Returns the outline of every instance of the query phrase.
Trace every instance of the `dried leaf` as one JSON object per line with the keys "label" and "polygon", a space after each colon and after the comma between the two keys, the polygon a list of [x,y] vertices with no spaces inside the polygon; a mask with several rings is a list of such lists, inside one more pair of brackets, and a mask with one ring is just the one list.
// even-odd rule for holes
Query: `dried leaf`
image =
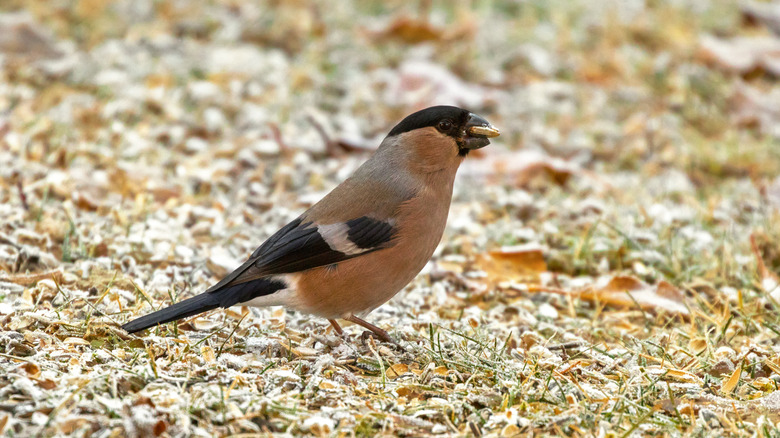
{"label": "dried leaf", "polygon": [[511,437],[520,436],[522,433],[522,431],[517,425],[513,424],[509,424],[502,429],[500,435],[502,437]]}
{"label": "dried leaf", "polygon": [[[281,347],[299,357],[311,357],[316,356],[320,353],[318,351],[311,348],[305,347],[304,346],[294,347],[285,342],[278,342]],[[290,338],[293,339],[293,337]]]}
{"label": "dried leaf", "polygon": [[299,346],[294,349],[296,353],[300,356],[307,357],[311,357],[316,356],[320,354],[320,352],[312,348],[307,347],[303,346]]}
{"label": "dried leaf", "polygon": [[209,346],[202,346],[201,349],[201,354],[206,362],[212,364],[216,361],[215,353],[213,349]]}
{"label": "dried leaf", "polygon": [[[57,383],[54,381],[50,379],[42,379],[44,380],[39,380],[37,381],[38,385],[39,386],[43,389],[47,390],[51,390],[57,387]],[[0,432],[1,430],[3,428],[0,428]]]}
{"label": "dried leaf", "polygon": [[524,170],[516,175],[515,180],[515,184],[519,187],[536,187],[544,185],[547,180],[561,186],[565,185],[568,180],[572,176],[572,172],[564,168],[555,166],[550,163],[544,162],[537,162],[526,166]]}
{"label": "dried leaf", "polygon": [[28,327],[34,323],[34,321],[32,318],[25,316],[21,316],[17,317],[11,318],[11,322],[7,325],[9,329],[17,331],[21,330]]}
{"label": "dried leaf", "polygon": [[199,331],[210,331],[222,325],[222,323],[205,318],[199,317],[189,321],[193,328]]}
{"label": "dried leaf", "polygon": [[765,358],[764,364],[768,366],[774,373],[779,374],[780,374],[780,365],[779,365],[773,361],[767,358],[766,360]]}
{"label": "dried leaf", "polygon": [[740,379],[741,374],[742,370],[742,365],[741,367],[736,368],[730,377],[727,381],[722,384],[721,390],[723,393],[728,394],[732,392],[736,387]]}
{"label": "dried leaf", "polygon": [[699,408],[691,403],[682,406],[678,408],[680,414],[682,415],[689,416],[693,415],[698,414]]}
{"label": "dried leaf", "polygon": [[82,338],[71,337],[67,338],[63,341],[65,344],[72,345],[89,345],[89,342]]}
{"label": "dried leaf", "polygon": [[437,394],[433,392],[428,392],[421,388],[414,386],[410,385],[408,386],[403,386],[396,389],[396,393],[397,393],[399,397],[404,397],[408,399],[425,399],[432,396]]}
{"label": "dried leaf", "polygon": [[376,34],[374,38],[383,39],[397,39],[409,44],[414,44],[427,41],[434,41],[442,39],[445,30],[432,25],[428,20],[422,20],[404,15],[400,15],[393,19],[386,29]]}
{"label": "dried leaf", "polygon": [[322,381],[321,381],[319,385],[318,384],[319,389],[327,390],[331,389],[335,389],[338,388],[338,384],[330,380],[324,380]]}
{"label": "dried leaf", "polygon": [[643,309],[661,311],[677,314],[688,315],[689,311],[685,304],[685,298],[682,292],[669,283],[662,281],[655,287],[649,285],[634,277],[628,276],[615,276],[605,286],[590,288],[579,292],[579,296],[584,299],[599,301],[611,305],[625,307],[634,307],[638,304]]}
{"label": "dried leaf", "polygon": [[701,383],[702,379],[694,374],[686,371],[675,369],[669,369],[666,373],[666,377],[676,381],[687,383]]}
{"label": "dried leaf", "polygon": [[488,274],[488,279],[492,282],[496,282],[512,280],[534,276],[547,270],[546,262],[541,248],[535,247],[518,247],[507,247],[497,251],[491,251],[478,257],[478,266]]}
{"label": "dried leaf", "polygon": [[57,424],[61,432],[67,435],[71,434],[77,430],[81,428],[89,422],[88,418],[83,417],[67,418]]}
{"label": "dried leaf", "polygon": [[397,378],[408,372],[409,368],[406,364],[402,363],[398,363],[391,366],[387,368],[386,373],[387,378],[392,380]]}
{"label": "dried leaf", "polygon": [[688,345],[689,350],[694,353],[698,354],[706,349],[708,344],[706,340],[701,338],[695,338],[690,341]]}
{"label": "dried leaf", "polygon": [[29,377],[36,378],[40,375],[40,370],[41,372],[40,366],[33,362],[26,362],[22,364],[20,368],[21,368],[26,372]]}
{"label": "dried leaf", "polygon": [[163,420],[158,420],[155,424],[153,428],[153,433],[155,436],[159,436],[163,434],[167,429],[167,423]]}

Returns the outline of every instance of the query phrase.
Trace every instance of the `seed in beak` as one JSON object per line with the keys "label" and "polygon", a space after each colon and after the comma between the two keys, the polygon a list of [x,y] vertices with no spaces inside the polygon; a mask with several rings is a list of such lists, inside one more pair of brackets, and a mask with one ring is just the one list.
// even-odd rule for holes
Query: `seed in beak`
{"label": "seed in beak", "polygon": [[480,137],[490,138],[495,137],[500,135],[500,131],[491,125],[485,126],[472,126],[467,129],[467,134],[471,136]]}

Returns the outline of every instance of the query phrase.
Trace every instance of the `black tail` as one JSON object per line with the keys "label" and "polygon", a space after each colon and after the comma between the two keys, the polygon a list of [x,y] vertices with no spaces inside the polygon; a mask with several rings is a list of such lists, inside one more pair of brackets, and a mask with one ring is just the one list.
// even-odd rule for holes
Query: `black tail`
{"label": "black tail", "polygon": [[265,278],[261,278],[246,282],[211,290],[167,307],[124,324],[122,328],[131,334],[151,327],[202,313],[220,307],[225,308],[247,302],[257,297],[271,294],[285,288],[286,284],[282,281]]}
{"label": "black tail", "polygon": [[168,307],[128,322],[121,327],[129,333],[134,333],[145,329],[151,327],[198,314],[214,309],[220,306],[219,302],[213,294],[207,293],[203,293],[196,296],[174,304]]}

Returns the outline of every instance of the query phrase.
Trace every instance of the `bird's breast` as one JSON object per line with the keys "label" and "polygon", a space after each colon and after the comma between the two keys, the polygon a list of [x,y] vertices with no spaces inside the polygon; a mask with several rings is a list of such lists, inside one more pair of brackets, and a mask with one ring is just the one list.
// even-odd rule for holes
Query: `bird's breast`
{"label": "bird's breast", "polygon": [[422,192],[417,196],[403,203],[397,210],[397,232],[390,247],[368,253],[336,264],[304,271],[295,275],[297,302],[293,308],[327,318],[337,318],[368,313],[394,296],[420,272],[435,251],[445,228],[451,195],[451,186],[447,193]]}

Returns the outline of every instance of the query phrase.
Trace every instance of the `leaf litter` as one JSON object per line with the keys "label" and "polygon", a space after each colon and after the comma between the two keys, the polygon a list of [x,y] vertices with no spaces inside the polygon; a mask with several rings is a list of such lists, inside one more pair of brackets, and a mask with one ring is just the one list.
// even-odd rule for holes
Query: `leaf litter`
{"label": "leaf litter", "polygon": [[[337,2],[324,7],[304,2],[279,3],[272,9],[249,2],[83,2],[60,6],[11,0],[0,11],[0,436],[205,436],[222,435],[553,436],[730,435],[777,434],[780,361],[777,278],[780,267],[778,116],[773,98],[778,92],[772,48],[777,39],[774,3],[710,4],[705,2],[520,4],[513,2],[467,6],[423,3],[418,10]],[[130,336],[119,328],[120,323],[201,291],[235,267],[263,240],[350,174],[396,120],[413,110],[434,104],[462,104],[490,119],[503,133],[496,143],[465,161],[458,178],[446,237],[421,276],[370,317],[403,345],[402,350],[361,338],[358,326],[345,327],[350,339],[338,338],[323,320],[281,309],[236,308],[211,312]]]}

